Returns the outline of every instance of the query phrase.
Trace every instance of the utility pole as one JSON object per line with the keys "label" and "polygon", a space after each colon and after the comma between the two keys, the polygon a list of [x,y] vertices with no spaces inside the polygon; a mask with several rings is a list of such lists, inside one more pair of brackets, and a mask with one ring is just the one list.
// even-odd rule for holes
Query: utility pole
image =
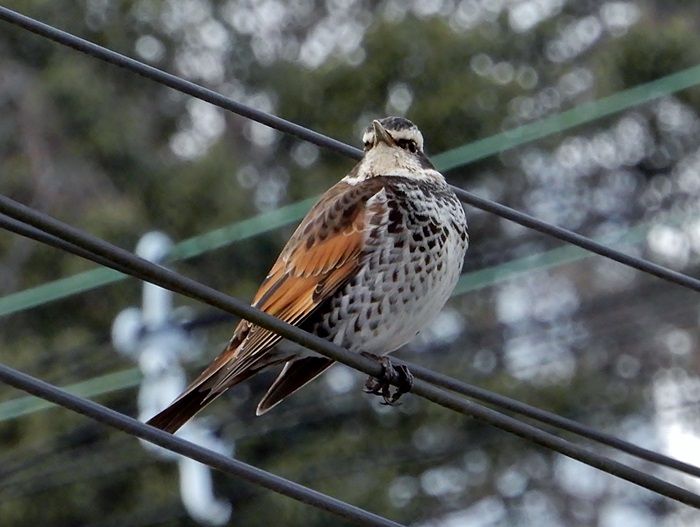
{"label": "utility pole", "polygon": [[[117,351],[138,363],[143,377],[138,396],[139,419],[145,421],[164,408],[185,389],[187,382],[182,362],[196,360],[201,354],[201,342],[183,329],[173,315],[173,292],[144,281],[141,308],[131,307],[120,312],[115,319],[112,328],[112,340]],[[207,466],[149,443],[141,441],[145,448],[164,459],[177,461],[180,475],[180,492],[183,503],[190,516],[198,522],[207,525],[222,525],[228,523],[233,509],[229,502],[215,499],[211,471]],[[225,455],[233,455],[233,445],[226,443],[216,436],[210,420],[196,418],[184,425],[178,436]],[[142,237],[136,247],[136,255],[155,263],[161,263],[166,259],[172,246],[172,242],[167,235],[160,232],[149,232]]]}

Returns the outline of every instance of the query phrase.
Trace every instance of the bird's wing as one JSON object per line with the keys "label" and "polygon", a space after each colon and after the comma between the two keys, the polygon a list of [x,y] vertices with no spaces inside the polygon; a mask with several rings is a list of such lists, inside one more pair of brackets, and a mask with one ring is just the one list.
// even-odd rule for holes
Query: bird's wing
{"label": "bird's wing", "polygon": [[[327,298],[354,276],[360,266],[365,240],[365,231],[368,227],[368,216],[367,201],[382,188],[377,184],[356,186],[340,183],[330,189],[304,219],[287,244],[260,287],[252,302],[253,306],[288,323],[297,325],[307,318]],[[279,335],[242,320],[235,332],[233,340],[236,346],[221,358],[226,365],[225,369],[234,375],[257,364],[266,351],[280,340]],[[226,379],[222,378],[219,383],[225,383]]]}
{"label": "bird's wing", "polygon": [[[370,199],[383,191],[384,185],[383,178],[373,178],[353,185],[341,181],[325,193],[304,219],[290,239],[254,297],[253,306],[288,323],[298,325],[310,315],[324,301],[355,275],[361,265],[366,233],[383,222],[378,220],[387,214],[386,199]],[[173,430],[227,389],[272,363],[283,361],[265,353],[282,338],[272,332],[242,319],[237,327],[231,340],[225,349],[170,407],[148,422],[165,429]]]}

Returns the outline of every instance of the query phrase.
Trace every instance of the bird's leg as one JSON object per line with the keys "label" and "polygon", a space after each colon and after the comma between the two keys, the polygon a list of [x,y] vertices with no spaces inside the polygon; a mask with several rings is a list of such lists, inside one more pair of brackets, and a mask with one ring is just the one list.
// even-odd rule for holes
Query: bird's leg
{"label": "bird's leg", "polygon": [[[383,385],[382,381],[378,378],[369,375],[365,384],[364,392],[375,395],[382,395],[382,391]],[[361,352],[361,355],[381,363],[381,357],[377,355],[366,352]]]}
{"label": "bird's leg", "polygon": [[[396,405],[401,396],[405,393],[410,391],[413,385],[414,378],[407,366],[403,365],[394,366],[391,360],[388,356],[378,356],[370,353],[362,352],[364,356],[378,361],[382,367],[382,372],[379,377],[369,376],[365,385],[364,392],[372,394],[382,396],[384,405]],[[391,391],[392,383],[396,385],[396,389],[392,395]]]}
{"label": "bird's leg", "polygon": [[397,383],[397,387],[392,399],[392,404],[395,404],[403,394],[411,391],[414,383],[414,376],[406,365],[402,364],[394,367],[398,376]]}

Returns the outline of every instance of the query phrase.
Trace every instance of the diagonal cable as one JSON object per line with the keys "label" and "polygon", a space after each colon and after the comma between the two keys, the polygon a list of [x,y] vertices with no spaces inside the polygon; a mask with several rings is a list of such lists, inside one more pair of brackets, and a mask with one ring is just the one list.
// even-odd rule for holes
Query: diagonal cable
{"label": "diagonal cable", "polygon": [[679,460],[636,445],[607,433],[596,430],[575,421],[538,408],[508,397],[450,377],[420,366],[394,358],[394,362],[405,364],[415,376],[434,385],[533,419],[581,436],[627,453],[644,460],[678,470],[692,476],[700,477],[700,467]]}
{"label": "diagonal cable", "polygon": [[[225,106],[227,105],[222,106],[216,97],[212,97],[216,92],[211,92],[204,99],[235,112],[273,127],[298,136],[315,143],[333,149],[342,153],[351,152],[346,155],[353,155],[352,151],[347,149],[343,150],[338,148],[338,142],[334,140],[330,142],[322,141],[323,136],[278,118],[264,114],[242,106],[237,104]],[[471,203],[485,210],[489,210],[509,219],[522,223],[522,216],[518,217],[521,213],[505,207],[481,199],[465,191],[461,191],[460,196],[466,202]],[[577,245],[612,258],[628,265],[636,266],[635,259],[631,257],[621,258],[613,253],[617,251],[610,251],[609,249],[583,237],[579,237]],[[551,226],[549,230],[543,230],[540,221],[533,218],[527,218],[530,224],[524,223],[527,226],[556,236],[558,234],[560,238],[570,241],[559,233],[557,233],[558,229]],[[669,270],[653,264],[644,266],[643,270],[664,278],[669,279],[667,273]],[[672,275],[672,280],[697,289],[697,283],[693,285],[693,281],[688,281],[686,276],[679,273]],[[124,67],[134,66],[132,65],[138,61],[131,61],[131,64]],[[65,42],[55,37],[55,40],[65,44]],[[172,87],[177,87],[170,83],[164,83]],[[106,60],[104,55],[102,56],[96,55]],[[146,67],[154,71],[155,68]],[[312,137],[314,133],[319,137]],[[527,134],[520,134],[526,137]],[[580,242],[589,242],[585,244]],[[48,26],[44,27],[52,29]]]}
{"label": "diagonal cable", "polygon": [[[162,84],[278,130],[357,160],[363,156],[361,150],[297,124],[237,102],[214,91],[101,46],[1,6],[0,7],[0,18],[42,36],[102,60],[119,66]],[[545,234],[550,235],[626,265],[696,291],[700,291],[700,280],[637,257],[626,254],[601,244],[574,232],[551,224],[519,211],[477,196],[465,190],[453,187],[460,199],[464,202]]]}
{"label": "diagonal cable", "polygon": [[147,425],[120,413],[86,399],[72,395],[52,385],[13,369],[0,363],[0,378],[3,382],[81,414],[99,422],[187,457],[198,461],[223,472],[234,475],[255,484],[354,522],[359,525],[369,526],[400,527],[397,523],[265,471],[235,459],[228,457]]}
{"label": "diagonal cable", "polygon": [[[700,477],[700,468],[620,439],[610,434],[598,431],[574,421],[507,397],[432,371],[414,364],[404,362],[416,376],[433,384],[475,399],[560,428],[651,462],[681,471],[693,476]],[[95,395],[103,390],[112,391],[137,383],[140,378],[137,372],[130,370],[103,375],[71,386],[70,392],[84,396]],[[62,240],[0,214],[0,226],[61,249],[71,251],[85,258],[92,259],[92,254]],[[30,399],[18,399],[1,405],[0,420],[14,418],[49,406],[44,402],[38,404]]]}
{"label": "diagonal cable", "polygon": [[359,158],[362,153],[359,149],[284,119],[237,102],[212,90],[103,47],[59,29],[26,16],[0,5],[0,18],[8,22],[109,63],[119,66],[179,91],[190,95],[277,130],[350,157]]}
{"label": "diagonal cable", "polygon": [[[318,198],[312,197],[266,212],[224,226],[183,240],[174,245],[168,258],[168,262],[183,260],[247,239],[289,224],[302,218]],[[128,277],[111,269],[99,267],[69,276],[51,281],[0,297],[0,316],[5,316],[76,294],[88,291],[123,280]]]}
{"label": "diagonal cable", "polygon": [[530,228],[572,244],[591,252],[595,253],[646,273],[700,292],[700,279],[676,271],[641,258],[624,253],[592,239],[541,220],[501,204],[479,197],[474,194],[460,188],[452,187],[459,199],[476,207],[490,212]]}
{"label": "diagonal cable", "polygon": [[[266,232],[301,219],[318,198],[312,197],[242,220],[224,226],[183,240],[174,245],[166,262],[174,262],[193,257]],[[31,287],[0,297],[0,317],[15,313],[120,281],[128,277],[113,270],[99,267]],[[514,260],[463,274],[453,294],[460,294],[479,289],[532,270],[552,267],[587,258],[592,254],[574,246],[562,246],[544,252],[524,256]],[[596,241],[615,244],[632,243],[644,239],[651,225],[647,222],[635,225],[623,235],[607,236]]]}
{"label": "diagonal cable", "polygon": [[[683,472],[691,476],[700,477],[700,467],[679,460],[639,446],[619,438],[611,434],[599,431],[575,421],[460,380],[433,371],[410,362],[394,358],[394,362],[405,364],[416,377],[435,385],[497,407],[553,426],[626,453],[641,459]],[[69,393],[83,397],[95,397],[138,385],[142,378],[138,368],[128,368],[77,382],[61,388]],[[44,400],[28,396],[0,402],[0,422],[31,414],[54,406]]]}
{"label": "diagonal cable", "polygon": [[[0,195],[0,213],[39,229],[68,242],[67,250],[75,246],[128,270],[132,275],[235,314],[334,360],[376,377],[381,375],[382,369],[376,362],[358,354],[350,352],[326,340],[286,323],[243,302],[136,256],[131,253],[5,197]],[[414,383],[412,392],[448,409],[480,420],[606,472],[670,498],[700,509],[700,496],[649,474],[635,469],[589,450],[543,430],[438,388],[418,378]],[[11,375],[2,377],[9,383],[15,382]]]}

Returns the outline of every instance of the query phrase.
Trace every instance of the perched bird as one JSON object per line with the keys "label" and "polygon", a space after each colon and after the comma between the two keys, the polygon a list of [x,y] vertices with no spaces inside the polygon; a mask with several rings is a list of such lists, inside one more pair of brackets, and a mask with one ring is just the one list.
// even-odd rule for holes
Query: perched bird
{"label": "perched bird", "polygon": [[[253,306],[354,352],[369,354],[381,359],[385,374],[379,379],[368,379],[367,391],[380,395],[391,405],[409,388],[413,378],[405,368],[394,368],[385,356],[408,342],[431,321],[447,301],[459,277],[468,243],[467,225],[463,207],[440,173],[435,170],[423,151],[423,135],[413,123],[401,116],[372,121],[363,136],[365,155],[344,178],[325,193],[305,217],[288,242],[254,297]],[[199,411],[231,387],[270,366],[284,363],[284,367],[257,407],[257,415],[263,414],[329,368],[334,361],[308,351],[279,351],[274,347],[282,338],[271,332],[242,319],[225,349],[197,379],[171,405],[147,422],[166,431],[174,432]],[[389,381],[398,379],[403,383],[395,393],[390,394]]]}

